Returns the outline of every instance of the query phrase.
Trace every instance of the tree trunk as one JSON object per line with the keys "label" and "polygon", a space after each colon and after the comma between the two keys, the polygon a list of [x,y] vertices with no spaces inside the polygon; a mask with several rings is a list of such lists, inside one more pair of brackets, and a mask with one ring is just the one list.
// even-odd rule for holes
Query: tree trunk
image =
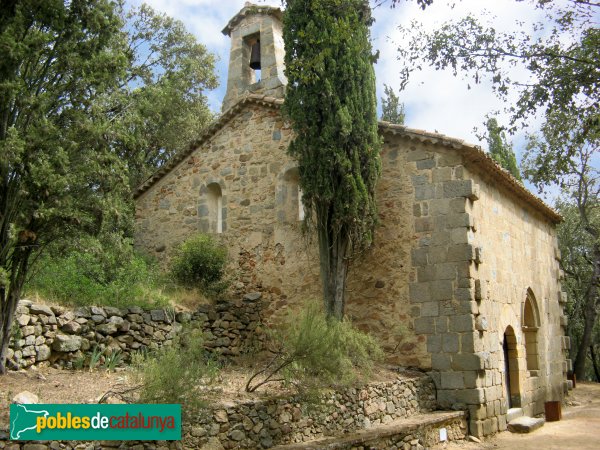
{"label": "tree trunk", "polygon": [[7,369],[6,363],[8,347],[11,335],[12,325],[13,320],[20,294],[13,290],[12,289],[4,299],[4,293],[2,293],[2,316],[0,326],[0,374],[5,374]]}
{"label": "tree trunk", "polygon": [[333,317],[342,320],[345,310],[345,288],[347,276],[348,262],[347,256],[348,242],[344,237],[338,236],[335,241],[331,249],[331,255],[330,259],[332,263],[331,272],[329,280],[330,284],[329,291],[329,300],[332,304]]}
{"label": "tree trunk", "polygon": [[349,242],[342,232],[335,235],[328,225],[328,220],[325,220],[319,224],[318,230],[318,234],[320,258],[320,270],[323,289],[323,295],[325,310],[329,317],[334,317],[340,320],[343,318],[345,307],[345,287],[347,275],[348,263],[347,253],[349,246]]}
{"label": "tree trunk", "polygon": [[596,382],[600,382],[600,368],[599,368],[594,349],[594,344],[590,345],[590,354],[594,371],[594,373],[596,378]]}
{"label": "tree trunk", "polygon": [[593,269],[586,295],[586,302],[584,310],[584,331],[578,349],[574,364],[574,371],[578,379],[585,380],[585,366],[588,350],[592,342],[592,336],[594,327],[598,314],[598,302],[599,304],[598,286],[600,283],[600,246],[594,244],[593,261]]}
{"label": "tree trunk", "polygon": [[15,313],[20,296],[26,277],[28,269],[29,258],[31,254],[31,247],[25,247],[23,248],[16,248],[12,257],[12,266],[10,281],[7,289],[3,287],[0,291],[0,310],[1,314],[0,321],[0,374],[5,374],[7,369],[6,364],[7,351],[11,335],[12,325]]}

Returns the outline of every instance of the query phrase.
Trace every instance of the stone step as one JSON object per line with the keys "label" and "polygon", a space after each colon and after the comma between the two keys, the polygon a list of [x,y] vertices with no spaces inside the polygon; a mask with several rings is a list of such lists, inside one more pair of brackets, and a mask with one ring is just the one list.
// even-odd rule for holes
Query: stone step
{"label": "stone step", "polygon": [[523,416],[518,418],[514,419],[508,423],[508,430],[514,433],[529,433],[543,426],[545,422],[545,418],[534,418],[526,416]]}
{"label": "stone step", "polygon": [[364,446],[370,449],[388,449],[394,445],[398,448],[419,449],[429,448],[437,444],[451,440],[464,439],[467,433],[466,412],[462,411],[437,411],[429,413],[415,415],[408,418],[338,436],[332,436],[299,443],[288,444],[272,447],[276,450],[350,449],[359,446]]}
{"label": "stone step", "polygon": [[517,418],[524,416],[524,412],[523,412],[522,408],[511,408],[507,410],[506,421],[508,423]]}

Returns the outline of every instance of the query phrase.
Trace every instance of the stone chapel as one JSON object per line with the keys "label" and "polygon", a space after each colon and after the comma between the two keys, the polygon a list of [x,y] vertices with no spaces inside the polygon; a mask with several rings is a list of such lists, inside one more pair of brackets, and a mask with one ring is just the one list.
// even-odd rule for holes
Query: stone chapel
{"label": "stone chapel", "polygon": [[[415,367],[428,371],[436,384],[438,405],[442,408],[468,409],[470,433],[479,437],[506,429],[509,408],[522,408],[528,416],[543,413],[545,401],[561,400],[568,387],[567,379],[569,338],[565,336],[566,317],[563,312],[567,294],[562,292],[556,229],[561,217],[498,165],[478,146],[439,134],[380,121],[379,130],[384,140],[381,177],[376,191],[381,224],[377,228],[374,248],[353,264],[349,271],[346,310],[353,323],[376,336],[385,348],[390,364]],[[267,303],[265,317],[273,319],[307,299],[321,297],[317,246],[301,234],[303,214],[296,162],[285,153],[293,133],[281,115],[285,87],[282,12],[280,8],[247,4],[222,30],[231,40],[228,81],[221,114],[197,142],[142,184],[136,191],[136,247],[163,259],[179,242],[200,231],[217,235],[228,247],[238,287],[246,291],[261,291]],[[249,66],[252,48],[260,45],[260,71]]]}

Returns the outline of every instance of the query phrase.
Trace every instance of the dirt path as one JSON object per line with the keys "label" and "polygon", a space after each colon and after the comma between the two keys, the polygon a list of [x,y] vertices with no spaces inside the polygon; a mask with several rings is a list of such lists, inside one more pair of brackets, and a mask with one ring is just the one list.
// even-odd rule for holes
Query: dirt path
{"label": "dirt path", "polygon": [[563,407],[562,420],[557,422],[548,422],[541,428],[530,434],[520,434],[504,432],[490,438],[481,443],[452,443],[443,447],[447,449],[484,449],[507,450],[562,450],[566,449],[589,450],[600,450],[600,383],[578,383],[577,387],[566,400],[570,406]]}

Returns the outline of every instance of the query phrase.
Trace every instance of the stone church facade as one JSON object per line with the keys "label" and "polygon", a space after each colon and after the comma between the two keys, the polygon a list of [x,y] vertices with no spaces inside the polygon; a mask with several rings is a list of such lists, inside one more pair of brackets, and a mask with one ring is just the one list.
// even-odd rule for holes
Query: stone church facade
{"label": "stone church facade", "polygon": [[[567,388],[566,373],[571,367],[566,355],[570,343],[565,335],[566,321],[556,231],[560,216],[498,166],[481,148],[446,136],[383,122],[378,125],[385,144],[382,153],[382,175],[377,188],[380,223],[377,229],[374,248],[352,264],[349,274],[346,313],[358,327],[375,335],[384,346],[390,363],[428,370],[436,384],[438,405],[443,408],[467,409],[470,414],[470,433],[481,436],[505,429],[507,409],[520,406],[528,415],[542,414],[545,401],[561,400]],[[189,151],[183,152],[138,188],[136,195],[136,246],[164,260],[174,246],[198,231],[215,234],[228,247],[238,288],[247,291],[259,290],[267,302],[266,316],[274,320],[308,299],[321,297],[317,246],[301,233],[302,210],[296,162],[285,152],[294,133],[281,115],[285,85],[281,12],[278,8],[247,4],[222,31],[231,38],[229,76],[222,114]],[[261,52],[261,80],[248,64],[253,46],[259,43]]]}

